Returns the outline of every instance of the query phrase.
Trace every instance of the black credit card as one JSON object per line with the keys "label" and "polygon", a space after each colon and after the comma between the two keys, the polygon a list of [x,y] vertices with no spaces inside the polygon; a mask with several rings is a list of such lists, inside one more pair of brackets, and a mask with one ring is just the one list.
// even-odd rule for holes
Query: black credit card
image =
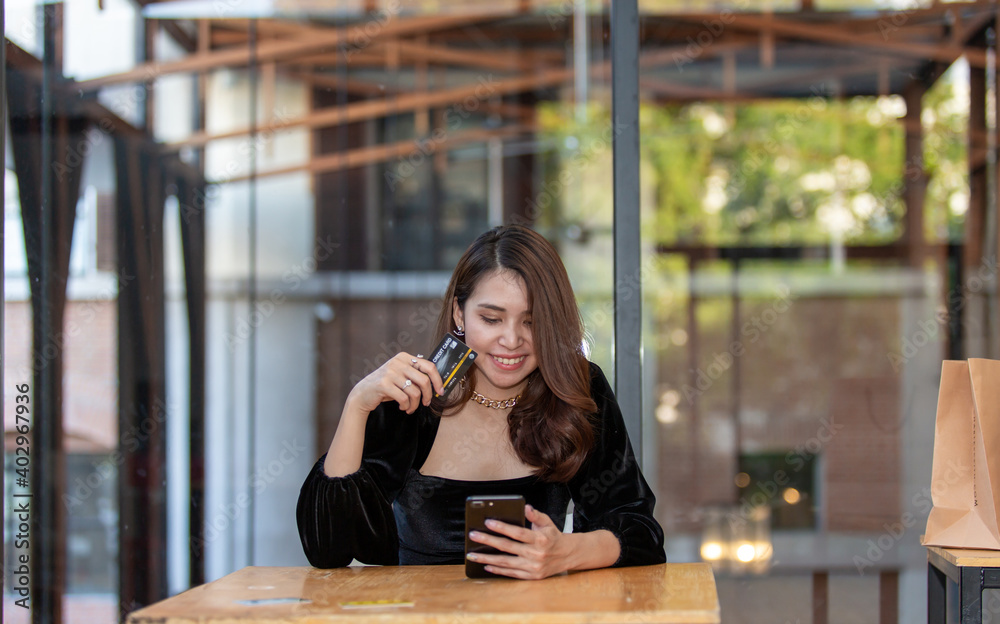
{"label": "black credit card", "polygon": [[443,382],[444,396],[447,396],[465,375],[474,362],[477,353],[452,334],[448,332],[434,350],[430,359],[435,364]]}

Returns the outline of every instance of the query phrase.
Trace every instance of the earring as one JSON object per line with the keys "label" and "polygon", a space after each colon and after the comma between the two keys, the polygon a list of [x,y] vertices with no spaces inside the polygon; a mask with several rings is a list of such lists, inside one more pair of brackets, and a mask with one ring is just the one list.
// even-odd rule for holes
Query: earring
{"label": "earring", "polygon": [[464,329],[462,326],[458,326],[456,330],[455,329],[455,334],[459,337],[464,337],[465,334]]}

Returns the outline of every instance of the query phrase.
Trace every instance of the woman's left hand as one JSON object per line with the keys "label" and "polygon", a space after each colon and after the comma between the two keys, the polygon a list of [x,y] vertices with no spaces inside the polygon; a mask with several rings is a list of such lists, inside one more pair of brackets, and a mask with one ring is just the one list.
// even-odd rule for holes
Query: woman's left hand
{"label": "woman's left hand", "polygon": [[525,517],[531,524],[531,530],[491,519],[486,522],[488,529],[508,537],[499,537],[479,532],[471,532],[470,537],[473,541],[494,547],[507,554],[490,554],[474,553],[469,555],[470,560],[486,564],[486,570],[495,574],[522,579],[541,579],[562,573],[573,568],[574,543],[573,534],[565,534],[554,523],[548,515],[526,504]]}

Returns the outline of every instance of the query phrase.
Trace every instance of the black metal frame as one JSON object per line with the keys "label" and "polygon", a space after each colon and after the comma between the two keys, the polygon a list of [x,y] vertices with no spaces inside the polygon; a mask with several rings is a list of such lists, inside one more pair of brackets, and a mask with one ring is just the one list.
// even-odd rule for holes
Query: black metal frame
{"label": "black metal frame", "polygon": [[948,580],[954,581],[958,587],[960,624],[982,624],[982,594],[985,589],[1000,589],[1000,559],[997,567],[981,566],[958,566],[948,561],[939,555],[929,551],[928,560],[927,602],[928,614],[928,624],[945,624],[947,620],[947,608]]}
{"label": "black metal frame", "polygon": [[642,463],[642,382],[641,341],[642,327],[641,308],[642,302],[640,256],[641,252],[639,162],[639,20],[637,0],[615,0],[611,5],[612,97],[614,230],[614,272],[615,336],[614,341],[615,391],[637,459]]}

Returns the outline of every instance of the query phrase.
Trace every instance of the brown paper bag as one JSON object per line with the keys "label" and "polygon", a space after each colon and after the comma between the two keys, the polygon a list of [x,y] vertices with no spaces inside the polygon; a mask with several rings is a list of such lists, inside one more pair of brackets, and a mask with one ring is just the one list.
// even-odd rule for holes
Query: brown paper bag
{"label": "brown paper bag", "polygon": [[933,506],[929,515],[923,543],[927,545],[961,548],[1000,550],[1000,528],[997,523],[1000,512],[1000,362],[986,359],[970,359],[966,361],[943,361],[937,410],[932,469],[931,494]]}

